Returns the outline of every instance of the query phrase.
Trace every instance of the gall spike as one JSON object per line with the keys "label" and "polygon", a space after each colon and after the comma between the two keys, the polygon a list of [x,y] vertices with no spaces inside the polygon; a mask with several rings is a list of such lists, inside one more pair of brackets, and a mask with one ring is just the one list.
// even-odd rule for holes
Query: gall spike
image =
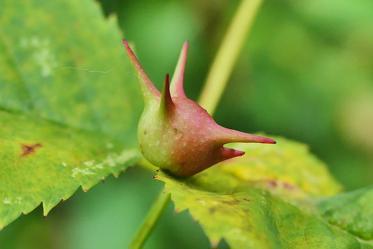
{"label": "gall spike", "polygon": [[184,74],[187,57],[188,44],[186,41],[182,48],[176,68],[173,76],[171,82],[168,74],[166,75],[163,92],[160,93],[146,74],[139,61],[126,40],[122,40],[130,59],[138,73],[145,104],[144,110],[138,125],[138,138],[141,151],[145,158],[158,167],[178,177],[186,177],[191,176],[221,161],[244,155],[244,152],[224,147],[224,144],[233,142],[260,143],[275,144],[274,140],[267,138],[237,131],[225,128],[217,124],[209,114],[200,106],[195,102],[186,97],[183,86],[184,80]]}

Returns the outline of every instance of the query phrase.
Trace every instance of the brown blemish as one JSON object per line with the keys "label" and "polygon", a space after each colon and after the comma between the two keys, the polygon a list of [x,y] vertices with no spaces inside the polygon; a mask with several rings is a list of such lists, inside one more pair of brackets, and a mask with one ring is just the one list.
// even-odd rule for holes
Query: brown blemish
{"label": "brown blemish", "polygon": [[291,184],[287,182],[284,182],[283,184],[284,188],[288,189],[289,190],[295,189],[293,188],[295,187]]}
{"label": "brown blemish", "polygon": [[21,150],[22,148],[21,157],[25,157],[30,155],[34,153],[43,146],[41,145],[43,144],[37,143],[35,144],[28,144],[30,145],[25,144],[21,144]]}
{"label": "brown blemish", "polygon": [[210,214],[214,214],[216,211],[216,207],[210,207],[208,210]]}
{"label": "brown blemish", "polygon": [[270,187],[275,188],[279,185],[278,184],[276,180],[268,180],[268,182],[267,182],[269,186]]}

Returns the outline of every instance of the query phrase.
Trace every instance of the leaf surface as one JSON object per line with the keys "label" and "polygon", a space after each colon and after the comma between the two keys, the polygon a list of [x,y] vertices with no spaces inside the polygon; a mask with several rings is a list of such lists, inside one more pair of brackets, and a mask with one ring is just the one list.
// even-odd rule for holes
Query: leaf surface
{"label": "leaf surface", "polygon": [[282,195],[282,197],[297,198],[328,196],[338,193],[342,187],[336,182],[327,169],[326,165],[316,157],[310,153],[306,145],[279,137],[276,138],[277,144],[273,146],[264,146],[261,144],[233,144],[234,148],[247,152],[245,156],[221,163],[219,167],[225,172],[233,176],[240,182],[249,182],[254,185],[267,189],[275,193]]}
{"label": "leaf surface", "polygon": [[90,0],[77,1],[73,0],[40,1],[32,0],[19,2],[10,0],[0,0],[1,11],[0,20],[0,215],[0,228],[6,225],[23,213],[28,213],[42,202],[45,214],[62,199],[67,199],[80,185],[86,190],[110,174],[117,174],[135,162],[139,157],[136,148],[136,124],[142,108],[141,98],[134,74],[121,45],[122,36],[117,26],[115,18],[105,19],[97,3]]}
{"label": "leaf surface", "polygon": [[[162,172],[158,173],[157,178],[165,183],[165,191],[170,193],[177,211],[188,210],[194,219],[201,225],[211,242],[212,246],[216,246],[223,238],[234,249],[253,248],[257,249],[290,248],[371,248],[353,235],[327,223],[319,217],[310,198],[315,198],[336,194],[340,188],[322,163],[309,153],[305,146],[282,138],[277,138],[278,144],[274,146],[264,145],[233,145],[232,147],[246,151],[246,155],[241,158],[237,158],[224,162],[190,178],[182,180],[174,178]],[[314,184],[314,190],[308,187]]]}
{"label": "leaf surface", "polygon": [[365,240],[373,240],[373,187],[372,186],[350,192],[343,193],[321,201],[318,206],[323,217],[330,223],[348,231],[349,232]]}

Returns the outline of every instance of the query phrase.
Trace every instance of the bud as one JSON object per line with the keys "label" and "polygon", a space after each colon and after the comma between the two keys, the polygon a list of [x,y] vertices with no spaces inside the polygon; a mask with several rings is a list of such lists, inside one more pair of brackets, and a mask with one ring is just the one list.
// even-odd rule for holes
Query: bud
{"label": "bud", "polygon": [[223,147],[224,144],[233,142],[260,143],[275,144],[274,140],[267,138],[237,131],[225,128],[217,124],[209,114],[200,106],[195,102],[186,97],[183,86],[184,78],[184,71],[187,58],[188,42],[184,43],[171,83],[167,73],[164,83],[164,88],[162,94],[158,91],[143,69],[134,53],[129,46],[128,41],[122,40],[130,59],[134,66],[139,76],[145,105],[138,127],[138,139],[141,151],[144,157],[152,163],[162,169],[178,177],[186,177],[191,176],[219,162],[235,157],[242,156],[244,152],[233,149]]}

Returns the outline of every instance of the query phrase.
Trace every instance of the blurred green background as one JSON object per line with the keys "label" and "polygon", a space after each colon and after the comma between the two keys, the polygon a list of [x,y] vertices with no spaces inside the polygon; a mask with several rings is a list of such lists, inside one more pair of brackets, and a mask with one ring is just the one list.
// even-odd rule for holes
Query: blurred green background
{"label": "blurred green background", "polygon": [[[328,164],[333,174],[344,186],[347,191],[373,183],[373,0],[344,1],[336,0],[267,0],[262,7],[215,115],[218,123],[228,127],[250,132],[263,132],[280,135],[306,143],[315,154]],[[87,193],[77,193],[73,198],[57,207],[46,219],[39,208],[30,215],[22,217],[0,232],[0,249],[98,249],[107,248],[112,249],[127,248],[129,242],[161,187],[148,173],[134,167],[117,179],[111,177]],[[151,78],[160,86],[165,73],[173,71],[183,40],[190,40],[190,52],[186,75],[186,93],[195,100],[199,94],[211,62],[239,1],[225,0],[187,1],[165,0],[140,0],[134,1],[100,0],[105,15],[115,14],[126,38],[135,43],[136,50]],[[150,248],[209,248],[209,243],[198,224],[186,213],[175,214],[171,203],[145,247]],[[219,248],[227,248],[223,243]]]}

